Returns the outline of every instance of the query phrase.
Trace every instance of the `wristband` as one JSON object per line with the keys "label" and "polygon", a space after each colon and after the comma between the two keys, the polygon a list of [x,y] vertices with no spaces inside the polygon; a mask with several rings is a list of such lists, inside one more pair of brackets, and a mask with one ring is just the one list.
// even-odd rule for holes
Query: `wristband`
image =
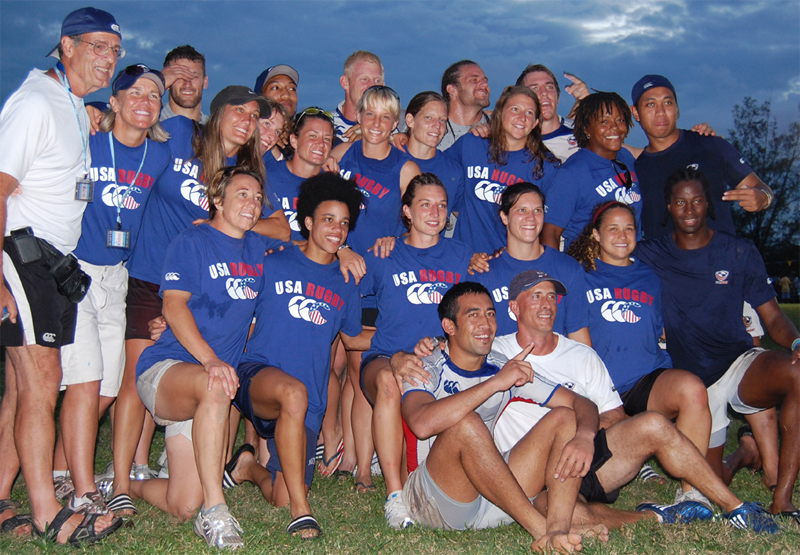
{"label": "wristband", "polygon": [[797,349],[800,344],[800,338],[796,338],[792,343],[791,350],[793,351]]}
{"label": "wristband", "polygon": [[771,192],[766,189],[763,189],[759,188],[760,191],[764,193],[767,197],[768,198],[768,202],[764,209],[765,210],[771,206],[773,202],[774,198],[774,196]]}
{"label": "wristband", "polygon": [[341,245],[337,250],[348,249],[350,248],[348,244],[344,243],[346,244]]}

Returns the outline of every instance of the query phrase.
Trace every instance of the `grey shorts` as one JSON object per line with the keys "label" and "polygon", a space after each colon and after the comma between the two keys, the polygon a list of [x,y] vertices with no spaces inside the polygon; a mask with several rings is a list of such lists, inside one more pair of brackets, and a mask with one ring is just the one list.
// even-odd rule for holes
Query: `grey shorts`
{"label": "grey shorts", "polygon": [[458,502],[452,499],[439,488],[428,471],[424,461],[417,469],[410,474],[403,489],[403,499],[415,523],[422,526],[450,531],[454,530],[483,529],[507,525],[514,522],[512,518],[498,507],[480,495],[473,501],[468,503]]}

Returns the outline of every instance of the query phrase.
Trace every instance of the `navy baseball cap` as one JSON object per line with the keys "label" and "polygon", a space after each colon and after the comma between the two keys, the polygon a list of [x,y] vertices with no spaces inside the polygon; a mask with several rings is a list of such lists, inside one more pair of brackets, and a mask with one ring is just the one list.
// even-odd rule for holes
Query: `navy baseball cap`
{"label": "navy baseball cap", "polygon": [[267,100],[257,94],[246,86],[231,85],[223,89],[215,96],[210,105],[211,113],[215,113],[218,109],[228,105],[244,105],[254,100],[258,103],[260,111],[260,118],[269,118],[271,114],[271,109]]}
{"label": "navy baseball cap", "polygon": [[272,66],[263,71],[258,77],[255,84],[254,91],[260,94],[265,83],[272,77],[276,75],[285,75],[294,81],[295,85],[299,85],[299,75],[297,71],[289,65],[283,64]]}
{"label": "navy baseball cap", "polygon": [[545,281],[549,281],[553,283],[555,287],[556,293],[563,296],[567,294],[567,290],[563,283],[543,272],[536,270],[527,270],[518,274],[513,278],[509,287],[509,300],[516,300],[519,295],[538,284]]}
{"label": "navy baseball cap", "polygon": [[677,100],[677,95],[673,86],[669,80],[665,77],[660,75],[645,75],[633,86],[631,94],[633,103],[635,107],[644,92],[652,88],[663,87],[670,89]]}
{"label": "navy baseball cap", "polygon": [[130,66],[119,72],[112,84],[112,94],[116,94],[120,91],[129,89],[132,86],[141,78],[149,79],[156,84],[162,96],[165,92],[165,81],[161,72],[150,68],[144,64],[136,64]]}
{"label": "navy baseball cap", "polygon": [[[80,35],[88,33],[99,32],[105,32],[114,34],[121,38],[121,34],[120,27],[117,23],[113,15],[105,11],[91,7],[86,7],[74,11],[67,15],[62,24],[60,37]],[[59,59],[58,48],[60,41],[48,55]]]}

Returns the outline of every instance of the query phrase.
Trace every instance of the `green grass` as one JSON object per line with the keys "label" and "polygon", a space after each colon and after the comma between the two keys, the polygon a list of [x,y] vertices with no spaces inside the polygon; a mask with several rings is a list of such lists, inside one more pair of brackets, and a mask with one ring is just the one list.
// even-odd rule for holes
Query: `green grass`
{"label": "green grass", "polygon": [[[254,486],[248,483],[227,493],[228,503],[245,530],[245,548],[237,553],[248,554],[320,553],[417,555],[426,553],[447,554],[529,553],[531,538],[517,525],[494,530],[467,532],[445,532],[417,529],[393,532],[384,525],[382,494],[359,495],[350,491],[352,480],[342,481],[316,476],[310,498],[313,509],[324,530],[324,537],[310,543],[286,537],[285,528],[290,520],[288,510],[269,506]],[[647,521],[613,532],[607,545],[591,539],[584,542],[583,554],[639,554],[676,555],[708,553],[733,554],[800,554],[800,527],[782,522],[782,534],[775,536],[762,536],[730,529],[720,522],[710,522],[681,526],[663,526]],[[152,555],[215,552],[193,533],[191,523],[182,523],[143,502],[135,502],[140,512],[135,519],[135,528],[123,528],[99,545],[85,550],[98,555],[125,554],[143,554]],[[635,481],[625,488],[614,507],[631,510],[642,500],[670,503],[678,483],[673,481],[660,485]],[[43,546],[28,540],[0,536],[0,554],[56,554],[77,552],[73,548],[53,545]],[[742,471],[734,479],[732,489],[741,499],[770,503],[770,494],[760,485],[760,475]],[[110,459],[110,428],[107,419],[102,423],[98,444],[97,471],[101,471]],[[163,433],[158,432],[154,442],[151,463],[154,468],[163,444]],[[20,477],[12,494],[26,506],[27,500],[23,481]],[[783,310],[797,323],[800,318],[800,305],[782,305]],[[737,420],[729,431],[728,451],[736,447]],[[383,483],[378,479],[378,490],[383,492]],[[765,345],[775,346],[766,338]]]}

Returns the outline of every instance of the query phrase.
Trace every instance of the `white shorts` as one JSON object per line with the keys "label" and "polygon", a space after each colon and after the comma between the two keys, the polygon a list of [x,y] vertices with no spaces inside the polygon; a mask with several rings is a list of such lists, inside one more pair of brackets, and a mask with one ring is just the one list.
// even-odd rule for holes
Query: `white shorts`
{"label": "white shorts", "polygon": [[108,397],[116,397],[120,388],[125,362],[125,350],[124,345],[126,321],[125,313],[128,277],[128,273],[122,263],[111,266],[97,266],[80,260],[81,267],[93,280],[85,298],[77,306],[77,320],[74,343],[63,346],[61,351],[63,372],[61,387],[101,380],[100,395]]}
{"label": "white shorts", "polygon": [[712,419],[711,440],[708,447],[712,448],[724,445],[726,437],[726,430],[730,422],[727,415],[727,408],[729,404],[737,412],[741,414],[753,414],[766,409],[748,406],[741,401],[738,392],[739,385],[749,367],[758,356],[766,350],[762,348],[751,348],[736,359],[722,377],[708,388],[708,398]]}

